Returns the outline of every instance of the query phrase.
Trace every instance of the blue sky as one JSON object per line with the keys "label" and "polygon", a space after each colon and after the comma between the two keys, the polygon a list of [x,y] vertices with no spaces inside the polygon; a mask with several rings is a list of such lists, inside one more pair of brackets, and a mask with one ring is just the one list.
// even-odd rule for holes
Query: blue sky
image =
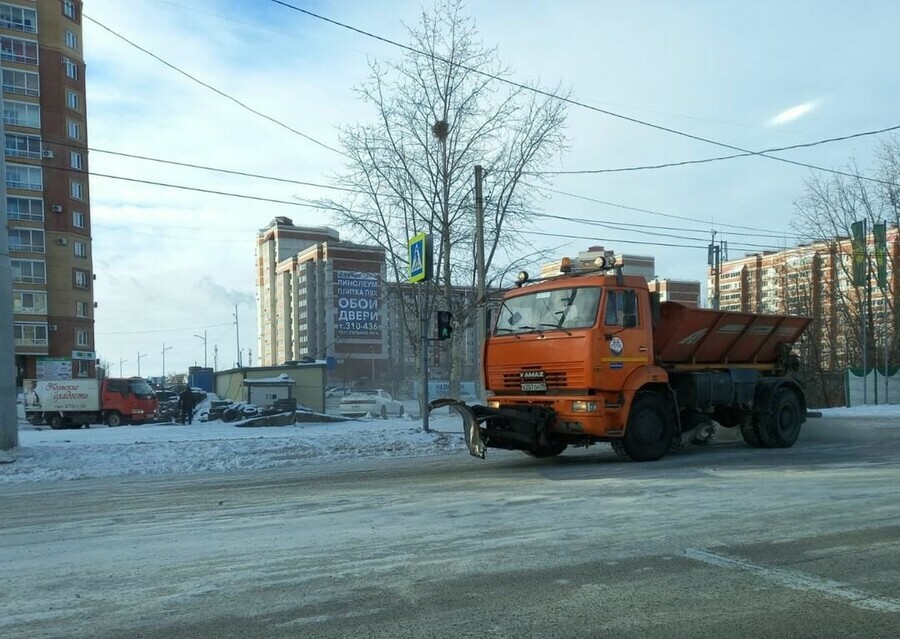
{"label": "blue sky", "polygon": [[[895,28],[900,22],[900,2],[638,2],[498,0],[469,4],[485,43],[494,46],[519,82],[571,89],[575,99],[622,115],[745,148],[756,149],[800,143],[900,124],[896,106],[900,95]],[[160,374],[165,342],[167,371],[182,371],[203,360],[202,331],[207,330],[210,366],[216,344],[221,368],[236,361],[233,309],[238,306],[241,348],[257,351],[254,270],[254,233],[279,214],[310,225],[330,224],[329,215],[309,209],[152,186],[94,175],[91,184],[97,311],[97,355],[113,364],[113,373],[136,374],[139,352],[142,375]],[[249,106],[327,144],[337,145],[337,127],[373,117],[351,90],[366,78],[368,61],[398,59],[397,49],[261,0],[85,0],[84,14]],[[710,231],[729,241],[731,258],[764,246],[791,246],[793,203],[802,193],[809,170],[753,156],[711,164],[630,173],[554,176],[551,188],[616,204],[699,220],[694,222],[620,208],[549,192],[541,207],[548,213],[606,222],[609,228],[538,219],[533,230],[567,234],[573,240],[527,235],[527,241],[573,253],[593,245],[656,257],[658,276],[703,280]],[[86,19],[84,32],[90,148],[326,184],[341,168],[341,157],[247,111],[181,75]],[[728,153],[725,149],[573,106],[566,125],[571,148],[548,169],[599,169],[703,158]],[[135,160],[94,151],[90,154],[91,172],[283,200],[326,197],[328,191]],[[403,23],[416,23],[421,2],[303,2],[297,4],[386,37],[405,42]],[[785,158],[838,168],[853,154],[864,171],[870,169],[878,136],[785,153]],[[762,229],[769,238],[738,236],[728,224]],[[645,224],[656,229],[624,229],[622,223]]]}

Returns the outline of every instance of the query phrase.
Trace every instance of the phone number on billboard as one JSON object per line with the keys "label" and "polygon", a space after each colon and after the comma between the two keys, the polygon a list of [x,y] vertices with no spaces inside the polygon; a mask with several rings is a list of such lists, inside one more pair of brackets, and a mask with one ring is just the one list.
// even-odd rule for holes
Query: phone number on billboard
{"label": "phone number on billboard", "polygon": [[342,322],[339,326],[340,329],[345,330],[374,331],[380,330],[378,324],[373,322]]}

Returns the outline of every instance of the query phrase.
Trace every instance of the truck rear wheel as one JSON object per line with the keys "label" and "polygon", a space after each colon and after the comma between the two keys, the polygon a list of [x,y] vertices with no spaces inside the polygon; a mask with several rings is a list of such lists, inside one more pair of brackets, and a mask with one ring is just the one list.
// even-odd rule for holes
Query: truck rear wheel
{"label": "truck rear wheel", "polygon": [[106,422],[107,426],[112,427],[117,427],[121,425],[122,421],[121,415],[116,412],[109,412],[106,417]]}
{"label": "truck rear wheel", "polygon": [[52,429],[56,430],[65,429],[66,427],[64,418],[60,415],[56,414],[54,415],[50,415],[46,420]]}
{"label": "truck rear wheel", "polygon": [[662,396],[652,392],[637,393],[632,404],[625,433],[621,443],[621,450],[631,461],[655,461],[663,457],[672,445],[675,430],[674,415],[670,405]]}
{"label": "truck rear wheel", "polygon": [[759,417],[758,428],[760,440],[765,447],[777,447],[784,448],[791,447],[798,439],[802,424],[801,404],[795,391],[788,387],[783,387],[776,392],[769,407],[768,413]]}

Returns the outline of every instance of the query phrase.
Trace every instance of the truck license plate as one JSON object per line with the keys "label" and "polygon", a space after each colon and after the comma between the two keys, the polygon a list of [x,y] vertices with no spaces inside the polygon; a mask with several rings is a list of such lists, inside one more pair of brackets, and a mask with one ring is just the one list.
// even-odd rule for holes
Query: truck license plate
{"label": "truck license plate", "polygon": [[545,382],[522,382],[521,385],[521,391],[546,391],[547,387]]}

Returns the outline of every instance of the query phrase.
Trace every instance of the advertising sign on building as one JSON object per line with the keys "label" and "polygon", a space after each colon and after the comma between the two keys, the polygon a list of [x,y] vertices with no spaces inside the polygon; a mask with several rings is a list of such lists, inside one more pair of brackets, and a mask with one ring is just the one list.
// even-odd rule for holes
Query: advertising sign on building
{"label": "advertising sign on building", "polygon": [[359,271],[351,271],[335,270],[336,284],[337,318],[335,326],[335,337],[354,337],[377,338],[381,337],[379,314],[380,299],[379,278],[378,273]]}
{"label": "advertising sign on building", "polygon": [[37,380],[59,380],[72,378],[72,360],[68,358],[39,358],[36,363]]}

